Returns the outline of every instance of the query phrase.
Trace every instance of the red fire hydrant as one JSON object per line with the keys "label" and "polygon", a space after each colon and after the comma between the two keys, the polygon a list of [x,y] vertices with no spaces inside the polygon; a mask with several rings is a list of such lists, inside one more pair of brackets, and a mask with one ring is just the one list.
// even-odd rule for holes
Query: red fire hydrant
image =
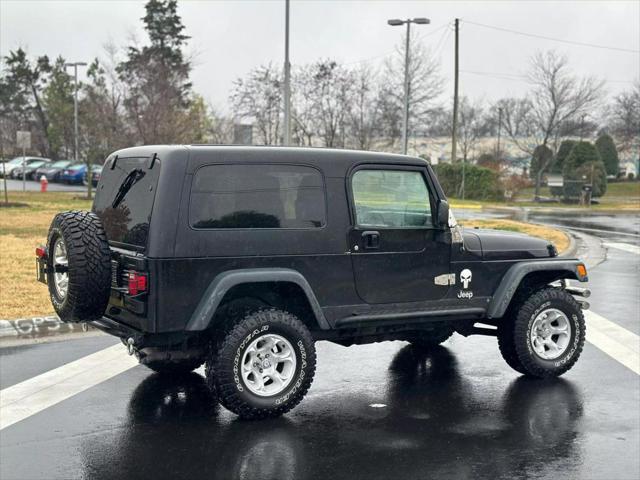
{"label": "red fire hydrant", "polygon": [[42,175],[40,179],[41,192],[43,192],[43,193],[47,191],[48,183],[48,181],[45,175]]}

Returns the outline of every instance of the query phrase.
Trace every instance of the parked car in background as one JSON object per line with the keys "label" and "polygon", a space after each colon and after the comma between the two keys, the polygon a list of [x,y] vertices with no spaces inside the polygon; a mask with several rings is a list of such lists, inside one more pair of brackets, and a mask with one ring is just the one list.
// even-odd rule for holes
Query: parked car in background
{"label": "parked car in background", "polygon": [[37,169],[51,164],[51,161],[48,159],[40,159],[26,164],[26,166],[19,165],[13,169],[10,176],[11,178],[20,179],[23,177],[23,171],[25,179],[32,179],[33,175]]}
{"label": "parked car in background", "polygon": [[33,176],[34,180],[39,181],[43,175],[46,178],[48,182],[55,182],[59,180],[61,173],[64,169],[69,167],[73,162],[69,160],[60,160],[50,164],[42,166],[36,170]]}
{"label": "parked car in background", "polygon": [[[15,168],[22,167],[23,163],[23,157],[17,157],[4,163],[4,165],[0,165],[0,177],[6,174],[7,178],[12,178],[12,173]],[[27,156],[24,160],[27,165],[29,165],[32,163],[44,160],[49,160],[44,158]]]}
{"label": "parked car in background", "polygon": [[[99,165],[92,165],[91,170],[91,175],[92,185],[95,187],[98,183],[100,179],[103,167]],[[87,185],[88,179],[88,174],[89,173],[85,172],[83,183]]]}
{"label": "parked car in background", "polygon": [[74,164],[63,170],[60,175],[60,182],[64,183],[73,184],[83,184],[84,182],[85,174],[87,169],[85,164]]}

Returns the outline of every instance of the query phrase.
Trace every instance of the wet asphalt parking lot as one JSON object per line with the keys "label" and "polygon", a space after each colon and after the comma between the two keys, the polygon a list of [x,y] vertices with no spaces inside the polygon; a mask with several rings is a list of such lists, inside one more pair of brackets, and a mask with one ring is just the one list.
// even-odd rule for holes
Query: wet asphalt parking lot
{"label": "wet asphalt parking lot", "polygon": [[[106,379],[80,375],[70,381],[74,394],[0,429],[0,479],[128,478],[317,479],[530,478],[640,479],[640,378],[637,364],[640,328],[640,232],[638,216],[599,216],[530,218],[534,221],[568,225],[605,240],[607,260],[590,269],[591,311],[598,315],[587,318],[588,341],[577,365],[562,378],[548,381],[526,379],[510,369],[500,357],[495,338],[478,336],[466,338],[457,335],[427,354],[400,341],[346,348],[325,342],[318,342],[318,367],[313,386],[304,401],[289,414],[279,419],[257,422],[240,421],[218,404],[203,382],[202,371],[168,381],[141,366],[133,366],[121,345],[113,363],[121,363],[118,371]],[[120,343],[108,336],[76,337],[62,342],[0,348],[0,398],[45,373]]]}

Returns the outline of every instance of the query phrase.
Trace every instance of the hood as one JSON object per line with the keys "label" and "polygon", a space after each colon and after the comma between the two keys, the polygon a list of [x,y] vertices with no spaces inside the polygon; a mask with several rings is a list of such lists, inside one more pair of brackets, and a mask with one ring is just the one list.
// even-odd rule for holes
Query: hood
{"label": "hood", "polygon": [[506,260],[540,258],[545,258],[557,256],[557,252],[555,248],[549,241],[524,234],[513,232],[499,230],[479,229],[472,229],[464,228],[463,232],[465,248],[471,251],[481,251],[483,260]]}

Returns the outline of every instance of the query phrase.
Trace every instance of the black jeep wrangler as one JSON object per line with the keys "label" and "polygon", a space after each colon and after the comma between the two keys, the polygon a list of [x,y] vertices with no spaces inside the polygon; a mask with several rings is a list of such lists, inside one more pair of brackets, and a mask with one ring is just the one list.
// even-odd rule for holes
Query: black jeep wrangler
{"label": "black jeep wrangler", "polygon": [[389,340],[403,340],[427,349],[447,340],[453,333],[493,335],[506,362],[521,374],[542,377],[562,375],[578,360],[586,337],[583,310],[588,290],[569,285],[568,279],[587,282],[586,267],[577,260],[560,259],[554,246],[543,240],[513,233],[461,229],[457,225],[432,168],[423,159],[380,153],[295,148],[200,146],[147,146],[120,150],[107,158],[91,212],[70,211],[54,217],[46,245],[37,249],[38,278],[47,284],[55,310],[63,321],[88,323],[120,338],[141,363],[158,372],[172,374],[191,371],[206,363],[206,379],[224,406],[246,419],[282,415],[300,402],[311,385],[316,366],[315,340],[328,340],[345,346]]}

